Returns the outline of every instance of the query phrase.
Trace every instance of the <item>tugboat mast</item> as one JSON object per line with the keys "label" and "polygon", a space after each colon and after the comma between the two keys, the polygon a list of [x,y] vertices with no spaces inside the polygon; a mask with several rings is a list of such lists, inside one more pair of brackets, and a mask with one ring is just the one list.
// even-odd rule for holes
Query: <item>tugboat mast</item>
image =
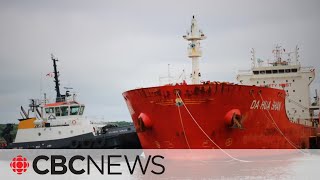
{"label": "tugboat mast", "polygon": [[188,49],[188,57],[192,59],[192,71],[191,75],[192,79],[192,84],[199,84],[200,82],[200,77],[201,75],[199,67],[199,57],[203,56],[202,55],[202,53],[200,49],[200,41],[206,39],[206,37],[201,30],[198,29],[197,22],[194,16],[193,15],[191,23],[191,27],[190,32],[187,32],[187,35],[184,35],[183,38],[190,42]]}
{"label": "tugboat mast", "polygon": [[57,67],[56,62],[59,60],[54,58],[53,54],[51,54],[51,58],[53,62],[54,71],[54,75],[55,89],[57,94],[56,95],[56,102],[62,102],[63,100],[63,98],[60,92],[60,88],[59,85],[60,87],[59,78],[59,72],[57,71]]}

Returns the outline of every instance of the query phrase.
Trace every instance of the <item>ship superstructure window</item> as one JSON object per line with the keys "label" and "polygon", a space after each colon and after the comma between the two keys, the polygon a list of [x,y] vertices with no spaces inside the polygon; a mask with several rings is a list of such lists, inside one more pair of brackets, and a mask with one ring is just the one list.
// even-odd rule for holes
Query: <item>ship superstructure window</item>
{"label": "ship superstructure window", "polygon": [[69,114],[69,107],[67,106],[62,106],[61,109],[61,116],[68,116]]}
{"label": "ship superstructure window", "polygon": [[84,111],[85,106],[81,106],[80,108],[79,115],[82,115]]}
{"label": "ship superstructure window", "polygon": [[79,110],[79,106],[71,106],[70,109],[70,115],[78,115]]}
{"label": "ship superstructure window", "polygon": [[254,76],[255,75],[264,74],[273,74],[284,73],[288,73],[297,72],[297,69],[281,69],[277,70],[273,70],[257,71],[253,71]]}
{"label": "ship superstructure window", "polygon": [[61,111],[60,107],[55,107],[55,112],[56,116],[61,116]]}
{"label": "ship superstructure window", "polygon": [[46,113],[49,114],[55,113],[54,112],[54,108],[45,108]]}

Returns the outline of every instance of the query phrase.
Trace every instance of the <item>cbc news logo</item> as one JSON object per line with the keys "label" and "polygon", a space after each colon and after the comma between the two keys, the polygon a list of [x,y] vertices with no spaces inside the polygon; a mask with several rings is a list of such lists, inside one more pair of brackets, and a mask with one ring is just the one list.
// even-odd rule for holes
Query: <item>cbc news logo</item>
{"label": "cbc news logo", "polygon": [[29,163],[26,158],[20,155],[19,155],[15,157],[11,160],[10,166],[13,171],[14,172],[18,174],[19,175],[20,175],[25,172],[26,172],[29,166]]}
{"label": "cbc news logo", "polygon": [[[93,158],[89,155],[84,156],[80,155],[74,155],[69,159],[62,155],[54,155],[48,156],[44,155],[40,155],[36,157],[30,161],[32,166],[33,171],[38,174],[41,175],[49,174],[54,175],[61,175],[65,174],[69,171],[74,174],[77,175],[85,174],[90,175],[91,169],[97,169],[101,175],[122,175],[123,172],[116,168],[117,167],[121,166],[128,171],[131,175],[136,171],[140,171],[144,176],[147,172],[156,175],[162,175],[165,171],[165,166],[160,162],[165,159],[162,155],[149,155],[145,157],[140,157],[140,155],[131,156],[123,155],[118,155],[101,155],[101,159],[97,160]],[[13,172],[19,175],[26,173],[30,165],[26,157],[21,156],[23,155],[18,155],[11,160],[10,166]],[[46,161],[50,164],[39,169],[38,164],[39,161]],[[75,161],[80,162],[88,167],[84,168],[74,167]],[[106,163],[107,168],[104,168]],[[126,162],[121,164],[120,162]]]}

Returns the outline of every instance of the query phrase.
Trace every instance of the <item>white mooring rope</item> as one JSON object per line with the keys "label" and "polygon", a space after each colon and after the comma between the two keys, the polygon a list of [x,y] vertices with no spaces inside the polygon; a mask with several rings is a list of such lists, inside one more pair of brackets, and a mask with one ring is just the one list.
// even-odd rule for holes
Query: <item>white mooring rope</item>
{"label": "white mooring rope", "polygon": [[236,161],[243,162],[252,162],[250,161],[242,160],[234,157],[228,153],[212,140],[208,135],[201,127],[192,115],[189,110],[180,96],[178,92],[176,92],[176,94],[181,100],[183,104],[183,105],[190,116],[195,123],[206,137],[219,149],[225,154],[232,159]]}
{"label": "white mooring rope", "polygon": [[[305,152],[300,149],[291,141],[287,138],[278,126],[271,114],[267,108],[267,111],[274,125],[281,135],[285,138],[288,143],[296,149],[305,154],[306,154]],[[260,92],[259,95],[262,101],[264,101],[263,97],[262,96]],[[266,114],[264,113],[266,117],[270,120]]]}
{"label": "white mooring rope", "polygon": [[187,138],[186,133],[182,119],[181,112],[180,111],[180,107],[179,106],[177,107],[178,109],[180,120],[180,121],[183,131],[184,136],[189,149],[191,149]]}

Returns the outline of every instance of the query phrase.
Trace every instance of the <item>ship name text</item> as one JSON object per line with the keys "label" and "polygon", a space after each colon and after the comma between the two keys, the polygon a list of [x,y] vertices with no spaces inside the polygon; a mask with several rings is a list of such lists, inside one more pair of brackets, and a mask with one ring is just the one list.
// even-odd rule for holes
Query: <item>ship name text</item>
{"label": "ship name text", "polygon": [[250,109],[257,110],[257,109],[264,110],[280,111],[281,109],[281,102],[277,101],[265,101],[253,100],[251,104]]}

